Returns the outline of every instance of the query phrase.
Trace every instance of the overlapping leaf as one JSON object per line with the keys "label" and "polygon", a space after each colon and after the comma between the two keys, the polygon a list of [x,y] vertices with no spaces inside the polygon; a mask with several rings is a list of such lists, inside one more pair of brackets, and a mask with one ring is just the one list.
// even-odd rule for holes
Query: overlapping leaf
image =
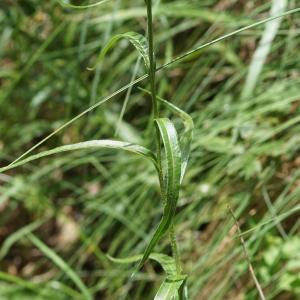
{"label": "overlapping leaf", "polygon": [[[190,115],[185,112],[170,102],[162,98],[157,96],[157,100],[167,107],[167,108],[175,114],[182,120],[184,127],[184,132],[180,134],[180,143],[182,155],[181,174],[181,183],[185,174],[190,154],[191,148],[191,144],[193,139],[194,125],[193,119],[192,119]],[[138,88],[141,90],[149,94],[151,93],[147,90],[142,88]]]}
{"label": "overlapping leaf", "polygon": [[181,168],[181,177],[180,181],[181,183],[185,174],[190,154],[192,140],[193,140],[194,123],[193,120],[190,115],[185,112],[170,102],[159,97],[158,96],[158,100],[162,103],[169,109],[180,117],[183,122],[185,128],[184,132],[180,135],[180,141],[182,157]]}
{"label": "overlapping leaf", "polygon": [[105,140],[93,140],[89,141],[79,143],[67,145],[58,147],[51,150],[42,152],[19,161],[14,164],[1,168],[0,169],[0,173],[14,168],[44,157],[64,152],[87,149],[104,148],[109,148],[123,150],[131,152],[137,154],[150,160],[154,165],[157,169],[157,165],[155,155],[148,149],[139,145],[121,141]]}
{"label": "overlapping leaf", "polygon": [[172,222],[176,209],[179,193],[180,182],[181,174],[181,154],[180,147],[176,130],[174,125],[168,118],[162,118],[155,121],[161,137],[164,146],[166,162],[166,169],[164,173],[164,186],[162,187],[163,193],[166,199],[166,203],[165,205],[162,219],[145,251],[141,260],[137,268],[138,271],[143,265],[148,258],[152,251],[155,246],[161,238],[168,230]]}
{"label": "overlapping leaf", "polygon": [[182,276],[176,279],[171,279],[171,280],[167,278],[160,287],[154,299],[155,300],[187,300],[186,294],[181,291],[185,289],[185,276]]}

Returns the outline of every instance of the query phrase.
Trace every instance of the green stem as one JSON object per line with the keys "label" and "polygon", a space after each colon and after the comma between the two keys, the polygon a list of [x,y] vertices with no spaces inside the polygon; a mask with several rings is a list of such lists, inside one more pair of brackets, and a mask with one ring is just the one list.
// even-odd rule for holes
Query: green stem
{"label": "green stem", "polygon": [[[147,8],[147,21],[148,33],[149,55],[150,66],[149,69],[149,74],[151,89],[151,94],[153,110],[154,119],[159,119],[159,109],[158,102],[156,96],[156,62],[154,48],[153,27],[152,4],[152,0],[145,0]],[[157,158],[159,167],[159,178],[161,189],[162,196],[165,206],[166,202],[164,182],[161,159],[161,139],[160,134],[158,129],[156,129],[156,136],[155,141],[156,139]],[[173,256],[176,262],[176,266],[177,274],[181,274],[181,267],[179,253],[177,245],[174,227],[174,224],[172,223],[169,230],[169,234],[172,251]]]}
{"label": "green stem", "polygon": [[174,223],[173,221],[171,225],[170,224],[169,234],[172,251],[173,258],[175,259],[176,265],[176,272],[179,276],[180,275],[182,271],[180,259],[180,255],[177,244],[175,232]]}
{"label": "green stem", "polygon": [[149,58],[150,64],[149,73],[151,88],[152,103],[153,107],[154,118],[159,118],[159,113],[158,106],[156,98],[156,69],[155,56],[154,49],[153,28],[152,7],[152,0],[144,0],[146,1],[147,9],[147,21],[148,33],[149,53]]}
{"label": "green stem", "polygon": [[[152,2],[152,0],[145,0],[147,8],[147,27],[148,33],[149,55],[149,60],[150,64],[149,69],[149,74],[151,89],[151,96],[152,100],[153,112],[154,119],[159,119],[159,111],[158,102],[156,96],[156,63],[154,47],[153,28]],[[158,129],[156,129],[156,135],[155,139],[158,163],[160,170],[159,178],[161,187],[163,188],[163,178],[161,164],[161,141],[160,134]]]}

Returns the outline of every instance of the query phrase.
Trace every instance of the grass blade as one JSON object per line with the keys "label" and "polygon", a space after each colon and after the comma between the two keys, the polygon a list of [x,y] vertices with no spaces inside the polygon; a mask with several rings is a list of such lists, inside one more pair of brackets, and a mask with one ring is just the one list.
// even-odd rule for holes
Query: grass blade
{"label": "grass blade", "polygon": [[126,142],[109,140],[92,140],[90,141],[84,142],[62,146],[30,156],[24,159],[6,167],[0,168],[0,173],[14,168],[25,164],[32,161],[48,156],[64,152],[87,149],[100,148],[109,148],[123,150],[137,154],[148,159],[153,163],[157,168],[156,159],[153,153],[148,149],[141,146]]}
{"label": "grass blade", "polygon": [[[132,90],[133,87],[131,86],[127,91],[125,97],[117,124],[116,126],[115,135],[116,136],[119,134],[121,126],[129,101]],[[131,83],[132,82],[136,79],[139,67],[140,67],[140,63],[141,59],[139,56],[135,65],[131,79]]]}
{"label": "grass blade", "polygon": [[0,260],[2,260],[7,254],[12,246],[19,240],[28,234],[32,232],[41,226],[46,220],[40,220],[40,219],[23,227],[12,234],[4,241],[2,246],[0,250]]}
{"label": "grass blade", "polygon": [[300,12],[300,7],[293,9],[281,14],[267,18],[266,18],[262,20],[243,27],[234,31],[231,32],[211,41],[197,47],[179,56],[159,67],[157,71],[164,69],[175,63],[183,60],[203,49],[210,46],[227,39],[243,32],[248,30],[259,26],[274,20],[285,17],[289,15],[295,14]]}
{"label": "grass blade", "polygon": [[[15,163],[19,161],[37,148],[43,144],[48,140],[59,132],[66,128],[85,115],[105,103],[112,99],[114,97],[125,91],[133,85],[142,81],[148,77],[147,73],[145,76],[140,77],[134,81],[124,86],[110,95],[99,101],[82,112],[52,132],[39,142],[26,151],[21,155],[14,160],[10,165],[15,165]],[[1,173],[1,168],[0,171]]]}
{"label": "grass blade", "polygon": [[[265,63],[268,55],[271,49],[272,43],[278,32],[282,19],[283,18],[278,18],[267,23],[262,37],[256,50],[253,56],[251,64],[247,76],[245,85],[242,94],[242,98],[247,98],[251,96],[254,90],[260,74]],[[280,14],[284,12],[287,6],[287,0],[273,0],[271,11],[270,13],[272,17]]]}
{"label": "grass blade", "polygon": [[35,236],[32,234],[27,235],[27,236],[34,245],[42,252],[54,263],[70,278],[82,293],[84,297],[84,299],[88,300],[92,300],[93,298],[87,287],[82,281],[80,278],[67,263],[52,250],[39,239]]}
{"label": "grass blade", "polygon": [[266,300],[264,293],[260,284],[255,274],[254,269],[252,265],[250,257],[247,249],[246,244],[242,235],[242,234],[237,218],[236,218],[232,209],[229,205],[228,207],[233,218],[235,222],[235,224],[238,230],[238,232],[243,249],[248,265],[249,269],[250,272],[254,282],[259,294],[260,299],[262,300]]}

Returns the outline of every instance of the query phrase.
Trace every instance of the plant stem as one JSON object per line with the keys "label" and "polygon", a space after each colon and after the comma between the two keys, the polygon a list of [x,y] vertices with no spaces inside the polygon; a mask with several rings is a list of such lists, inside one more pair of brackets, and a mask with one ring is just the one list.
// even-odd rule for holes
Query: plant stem
{"label": "plant stem", "polygon": [[[154,119],[159,119],[159,111],[158,102],[156,98],[156,62],[154,49],[153,26],[152,4],[152,0],[145,0],[147,9],[147,29],[148,33],[149,55],[149,60],[150,64],[149,69],[149,74],[151,89],[151,96],[152,100],[153,112]],[[160,170],[159,174],[159,178],[161,189],[163,189],[163,177],[161,163],[161,140],[159,131],[156,127],[156,135],[155,139],[157,156],[158,163]]]}
{"label": "plant stem", "polygon": [[159,113],[158,106],[156,98],[156,66],[155,59],[154,46],[153,31],[152,4],[152,0],[144,0],[146,1],[147,11],[147,21],[148,33],[149,53],[149,58],[150,64],[149,73],[151,88],[152,103],[153,107],[154,118],[159,118]]}
{"label": "plant stem", "polygon": [[179,250],[178,249],[176,238],[174,226],[174,222],[172,222],[171,226],[170,224],[169,234],[172,251],[173,258],[175,259],[176,265],[176,272],[178,275],[181,274],[182,270],[181,266]]}
{"label": "plant stem", "polygon": [[[153,27],[152,4],[152,0],[145,0],[147,8],[147,18],[149,53],[149,58],[150,64],[149,71],[149,75],[151,87],[151,96],[152,100],[153,112],[154,119],[159,119],[159,109],[158,102],[156,96],[156,62],[154,48]],[[159,172],[159,178],[161,189],[162,196],[165,206],[166,204],[166,200],[164,181],[162,169],[161,158],[161,140],[159,131],[156,127],[156,136],[155,141],[156,139],[157,158],[160,171]],[[172,249],[172,255],[176,262],[176,266],[177,274],[181,274],[181,269],[179,253],[177,245],[174,227],[173,221],[170,227],[169,232],[169,236]]]}

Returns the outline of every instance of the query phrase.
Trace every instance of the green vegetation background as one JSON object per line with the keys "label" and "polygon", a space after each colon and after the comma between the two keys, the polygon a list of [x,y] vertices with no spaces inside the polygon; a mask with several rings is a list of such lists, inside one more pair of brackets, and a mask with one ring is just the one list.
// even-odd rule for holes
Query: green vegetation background
{"label": "green vegetation background", "polygon": [[[190,163],[182,188],[176,219],[177,237],[185,271],[189,276],[188,283],[191,299],[259,299],[232,217],[227,206],[231,206],[239,221],[254,270],[268,299],[299,299],[300,295],[299,179],[300,115],[299,13],[283,18],[251,97],[242,97],[253,54],[265,29],[264,24],[210,46],[158,73],[158,94],[191,114],[196,123]],[[133,267],[114,264],[107,259],[106,253],[119,258],[142,253],[161,216],[162,208],[159,197],[157,180],[151,165],[128,154],[106,151],[82,151],[50,157],[0,175],[0,299],[83,299],[70,277],[75,272],[97,299],[152,299],[163,278],[161,269],[154,264],[147,264],[132,283],[129,279]],[[104,5],[83,10],[63,8],[55,1],[24,0],[20,1],[1,0],[0,5],[0,165],[6,165],[72,118],[131,81],[134,75],[141,76],[146,72],[136,52],[124,40],[108,53],[104,61],[93,70],[99,52],[112,35],[129,31],[146,32],[146,12],[143,1],[111,1]],[[200,45],[269,16],[271,1],[206,0],[154,1],[154,31],[158,66]],[[62,145],[95,139],[116,138],[153,147],[153,131],[147,120],[152,107],[149,97],[134,85],[124,107],[125,92],[85,115],[43,144],[36,152]],[[169,253],[168,241],[164,239],[156,249]],[[288,1],[288,9],[297,8],[297,1]],[[122,107],[126,108],[124,118],[119,122]],[[146,80],[138,86],[149,88]]]}

